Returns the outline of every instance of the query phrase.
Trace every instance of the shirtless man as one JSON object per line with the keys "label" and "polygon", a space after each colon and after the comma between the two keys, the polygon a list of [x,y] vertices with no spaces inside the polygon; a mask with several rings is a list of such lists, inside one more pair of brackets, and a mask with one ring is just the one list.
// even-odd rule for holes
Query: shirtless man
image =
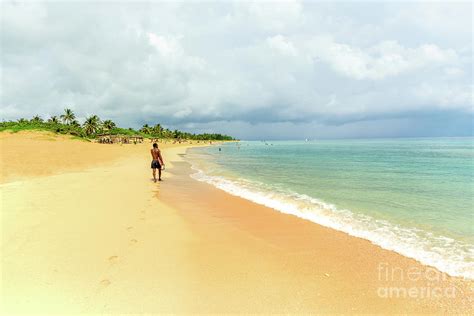
{"label": "shirtless man", "polygon": [[157,181],[156,176],[156,169],[158,169],[159,174],[158,181],[162,181],[161,179],[161,175],[162,167],[164,167],[164,164],[163,159],[161,155],[161,151],[158,148],[158,147],[157,143],[154,143],[152,148],[151,151],[152,158],[151,167],[153,170],[153,178],[155,183]]}

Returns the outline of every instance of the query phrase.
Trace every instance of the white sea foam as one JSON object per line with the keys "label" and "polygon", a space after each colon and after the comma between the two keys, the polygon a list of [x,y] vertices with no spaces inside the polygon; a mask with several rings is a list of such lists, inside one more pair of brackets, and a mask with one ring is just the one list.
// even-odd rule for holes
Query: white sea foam
{"label": "white sea foam", "polygon": [[366,215],[353,213],[349,210],[339,209],[333,205],[303,194],[279,191],[260,183],[252,182],[242,179],[231,180],[220,176],[210,176],[194,166],[192,168],[197,172],[191,175],[194,179],[208,183],[230,194],[241,197],[284,213],[293,215],[327,227],[341,231],[353,236],[366,239],[383,248],[417,260],[423,264],[434,267],[452,276],[463,277],[469,279],[474,279],[474,249],[471,245],[443,236],[435,236],[431,233],[419,229],[402,227],[384,220],[378,220]]}

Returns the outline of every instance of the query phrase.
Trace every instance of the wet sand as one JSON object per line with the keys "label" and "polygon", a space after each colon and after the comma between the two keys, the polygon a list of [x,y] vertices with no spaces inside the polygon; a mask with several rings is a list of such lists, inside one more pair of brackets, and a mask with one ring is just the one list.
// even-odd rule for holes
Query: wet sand
{"label": "wet sand", "polygon": [[[131,145],[99,145],[44,134],[26,133],[7,135],[2,133],[0,140],[2,151],[1,218],[2,312],[6,314],[25,313],[29,314],[166,313],[368,313],[473,313],[473,282],[450,277],[413,260],[385,250],[368,242],[235,197],[189,177],[190,167],[181,157],[190,145],[162,146],[167,167],[163,183],[152,183],[149,167],[149,144]],[[35,151],[33,168],[22,168],[31,159],[22,148],[47,148]],[[441,294],[439,298],[422,298],[420,292],[425,288]],[[404,297],[403,292],[413,288],[417,289],[417,297]],[[59,153],[74,147],[74,160]]]}
{"label": "wet sand", "polygon": [[[474,297],[471,288],[473,283],[449,276],[433,268],[424,266],[414,260],[383,249],[369,242],[260,205],[228,194],[207,184],[198,182],[188,176],[192,171],[188,163],[180,162],[171,172],[174,176],[172,182],[162,188],[159,199],[178,210],[195,233],[213,250],[210,255],[203,257],[199,249],[192,257],[206,290],[210,292],[217,287],[224,290],[213,294],[217,301],[225,302],[213,312],[273,312],[308,313],[313,312],[336,313],[473,313],[472,301]],[[263,306],[258,304],[263,299],[269,302]],[[229,302],[226,297],[234,298]]]}

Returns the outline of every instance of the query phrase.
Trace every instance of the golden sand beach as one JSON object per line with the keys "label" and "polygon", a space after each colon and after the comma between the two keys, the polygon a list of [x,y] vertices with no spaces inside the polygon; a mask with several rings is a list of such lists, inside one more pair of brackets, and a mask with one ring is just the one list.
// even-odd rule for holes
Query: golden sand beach
{"label": "golden sand beach", "polygon": [[[452,277],[364,240],[249,202],[192,179],[190,165],[182,158],[188,148],[197,144],[160,144],[166,164],[162,184],[151,181],[149,143],[133,145],[106,145],[87,142],[47,133],[25,132],[13,134],[5,132],[0,134],[1,264],[1,296],[0,309],[3,314],[92,314],[235,313],[460,313],[473,314],[473,282]],[[386,293],[393,288],[418,291],[417,297],[396,297]],[[444,294],[436,297],[419,296],[423,289],[439,291]]]}

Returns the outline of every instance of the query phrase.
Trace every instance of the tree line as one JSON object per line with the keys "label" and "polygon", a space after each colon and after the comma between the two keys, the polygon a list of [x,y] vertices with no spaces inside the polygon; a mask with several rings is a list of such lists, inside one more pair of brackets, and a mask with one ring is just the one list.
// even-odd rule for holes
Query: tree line
{"label": "tree line", "polygon": [[215,133],[209,133],[197,134],[180,131],[176,129],[172,130],[162,127],[160,123],[152,126],[145,124],[138,130],[131,128],[123,128],[119,127],[111,120],[102,120],[96,115],[92,115],[86,118],[82,124],[78,121],[74,112],[67,107],[62,115],[56,116],[52,116],[46,120],[37,115],[30,119],[21,118],[16,121],[6,121],[0,123],[0,131],[5,130],[10,130],[15,131],[37,129],[50,131],[63,134],[68,134],[84,138],[94,138],[100,135],[138,135],[149,138],[169,138],[199,140],[235,140],[231,136]]}

